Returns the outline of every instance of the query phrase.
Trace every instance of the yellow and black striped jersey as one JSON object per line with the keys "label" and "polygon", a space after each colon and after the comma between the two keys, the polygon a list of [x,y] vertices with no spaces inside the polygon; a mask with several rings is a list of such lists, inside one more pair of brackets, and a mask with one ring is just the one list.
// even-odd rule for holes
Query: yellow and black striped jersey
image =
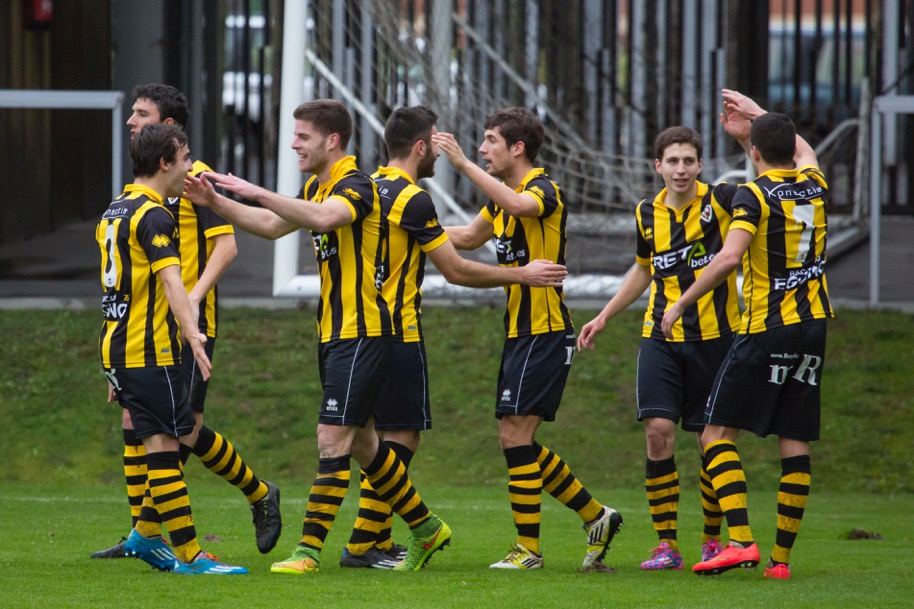
{"label": "yellow and black striped jersey", "polygon": [[713,187],[697,181],[695,198],[678,210],[664,204],[668,190],[663,190],[653,198],[641,201],[636,208],[637,237],[636,242],[636,262],[650,268],[652,280],[648,307],[645,314],[642,337],[677,342],[707,340],[735,332],[739,324],[738,292],[735,272],[717,287],[687,308],[682,317],[673,327],[673,339],[666,339],[660,326],[664,312],[692,285],[721,248],[731,221],[732,202],[737,186],[724,183]]}
{"label": "yellow and black striped jersey", "polygon": [[380,167],[372,177],[377,185],[387,237],[384,258],[385,278],[382,293],[392,313],[394,335],[404,342],[422,341],[421,314],[421,287],[425,274],[426,253],[435,249],[447,241],[448,237],[438,220],[433,201],[427,192],[415,184],[410,176],[402,170],[394,167]]}
{"label": "yellow and black striped jersey", "polygon": [[[182,279],[186,290],[190,292],[203,274],[213,249],[213,237],[224,234],[235,234],[231,224],[209,208],[196,205],[187,199],[175,197],[166,199],[165,206],[175,218],[178,229],[178,249],[181,261]],[[218,288],[216,285],[199,304],[199,330],[210,337],[216,337],[218,317]],[[204,171],[212,171],[208,166],[200,161],[195,161],[189,175],[197,176]]]}
{"label": "yellow and black striped jersey", "polygon": [[[522,181],[516,192],[532,196],[539,203],[540,211],[539,216],[518,218],[509,215],[491,201],[480,211],[484,219],[492,224],[499,264],[503,266],[523,266],[536,259],[547,259],[559,264],[565,264],[567,211],[557,184],[549,179],[542,168],[534,168]],[[507,307],[504,319],[507,336],[511,338],[553,332],[574,330],[565,302],[562,287],[533,287],[517,284],[505,286],[507,297]]]}
{"label": "yellow and black striped jersey", "polygon": [[353,222],[327,233],[311,232],[321,283],[317,323],[319,341],[323,343],[335,340],[388,335],[392,335],[390,311],[381,293],[384,275],[381,259],[383,252],[380,205],[376,183],[368,176],[357,168],[354,156],[346,156],[331,167],[329,180],[323,184],[318,183],[316,176],[311,176],[299,194],[308,204],[320,204],[332,198],[340,200],[348,206],[352,214]]}
{"label": "yellow and black striped jersey", "polygon": [[102,310],[104,319],[100,334],[99,346],[102,363],[105,368],[131,368],[176,365],[180,360],[181,346],[178,337],[178,325],[169,307],[162,284],[156,273],[165,267],[181,264],[175,242],[176,228],[173,216],[163,207],[162,198],[150,188],[136,184],[128,184],[121,195],[109,205],[96,228],[96,237],[101,255]]}
{"label": "yellow and black striped jersey", "polygon": [[825,272],[828,186],[824,176],[817,167],[809,166],[799,169],[775,169],[764,172],[754,182],[740,186],[735,196],[731,229],[743,229],[754,235],[743,261],[743,292],[746,308],[742,317],[740,332],[749,334],[811,320],[834,317],[828,296]]}

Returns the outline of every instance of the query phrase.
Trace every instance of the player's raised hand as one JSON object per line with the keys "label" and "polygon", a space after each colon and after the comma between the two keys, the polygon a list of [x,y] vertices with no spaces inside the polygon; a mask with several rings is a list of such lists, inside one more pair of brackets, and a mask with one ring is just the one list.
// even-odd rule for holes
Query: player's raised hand
{"label": "player's raised hand", "polygon": [[182,196],[195,204],[206,207],[211,207],[217,199],[218,194],[204,172],[198,176],[186,175],[184,182],[184,191]]}
{"label": "player's raised hand", "polygon": [[470,162],[466,157],[453,135],[449,133],[440,132],[432,135],[432,143],[438,147],[448,158],[454,168],[460,171]]}

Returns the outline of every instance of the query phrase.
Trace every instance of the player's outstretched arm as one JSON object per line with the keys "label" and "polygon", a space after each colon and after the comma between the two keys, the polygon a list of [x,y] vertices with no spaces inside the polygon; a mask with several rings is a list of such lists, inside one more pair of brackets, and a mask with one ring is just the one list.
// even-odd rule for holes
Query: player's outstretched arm
{"label": "player's outstretched arm", "polygon": [[449,240],[426,254],[447,281],[453,284],[478,288],[494,287],[515,284],[523,284],[535,287],[560,287],[568,273],[566,267],[547,260],[534,260],[524,266],[504,267],[480,263],[462,258]]}
{"label": "player's outstretched arm", "polygon": [[188,175],[185,179],[183,196],[196,204],[211,208],[221,216],[247,232],[264,238],[274,240],[296,230],[300,227],[286,221],[270,210],[263,208],[253,207],[228,198],[216,191],[211,180],[210,172],[205,172],[195,176]]}
{"label": "player's outstretched arm", "polygon": [[235,193],[244,198],[258,203],[292,225],[321,233],[325,233],[349,224],[355,220],[355,213],[341,200],[330,197],[322,203],[305,202],[300,199],[279,194],[230,174],[210,173],[212,178],[217,186]]}

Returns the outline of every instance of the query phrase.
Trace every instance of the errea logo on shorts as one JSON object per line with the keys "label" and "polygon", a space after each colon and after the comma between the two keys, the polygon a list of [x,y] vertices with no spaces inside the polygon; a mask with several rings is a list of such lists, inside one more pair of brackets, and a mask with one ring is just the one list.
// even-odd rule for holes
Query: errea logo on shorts
{"label": "errea logo on shorts", "polygon": [[512,397],[512,393],[511,393],[510,389],[505,389],[502,394],[501,399],[502,402],[510,402]]}
{"label": "errea logo on shorts", "polygon": [[326,410],[332,412],[338,412],[338,400],[332,398],[327,401],[326,406]]}
{"label": "errea logo on shorts", "polygon": [[170,242],[170,238],[167,236],[162,234],[158,234],[153,238],[151,242],[153,246],[161,248],[162,247],[166,247]]}

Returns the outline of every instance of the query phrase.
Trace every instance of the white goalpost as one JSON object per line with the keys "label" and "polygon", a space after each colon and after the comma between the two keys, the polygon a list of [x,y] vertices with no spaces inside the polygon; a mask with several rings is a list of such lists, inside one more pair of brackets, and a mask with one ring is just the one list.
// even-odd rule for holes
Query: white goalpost
{"label": "white goalpost", "polygon": [[883,176],[882,167],[884,153],[888,158],[893,158],[897,145],[897,131],[894,126],[898,114],[914,114],[914,95],[894,96],[875,96],[872,105],[870,136],[871,140],[869,166],[870,188],[870,254],[869,277],[869,306],[878,306],[880,302],[880,265],[881,211]]}

